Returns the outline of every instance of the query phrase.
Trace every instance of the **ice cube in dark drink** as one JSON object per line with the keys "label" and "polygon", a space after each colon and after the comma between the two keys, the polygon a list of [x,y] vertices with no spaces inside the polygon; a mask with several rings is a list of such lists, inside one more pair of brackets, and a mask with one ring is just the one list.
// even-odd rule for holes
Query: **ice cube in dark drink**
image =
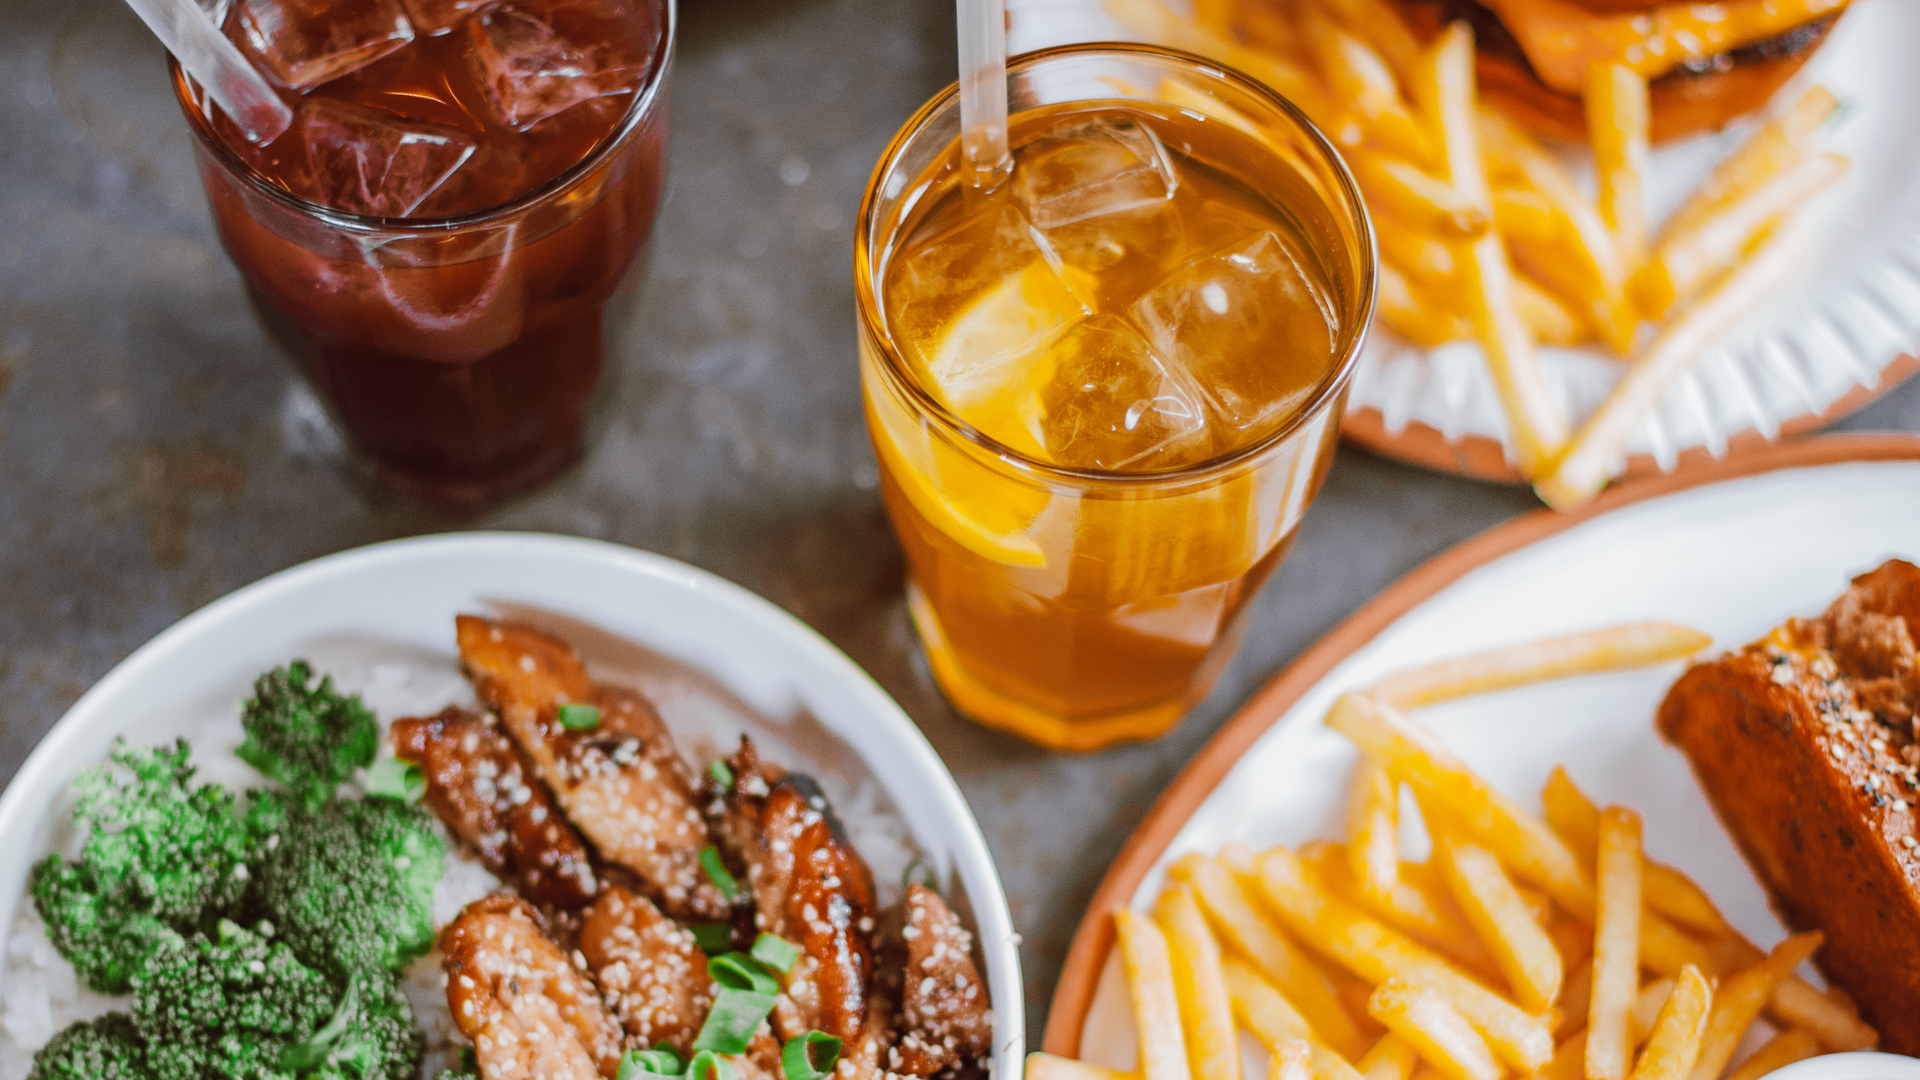
{"label": "ice cube in dark drink", "polygon": [[399,218],[408,216],[454,174],[474,153],[475,142],[455,129],[422,121],[398,122],[389,115],[354,103],[323,97],[309,102],[299,121],[311,168],[309,198],[356,214]]}
{"label": "ice cube in dark drink", "polygon": [[401,49],[414,38],[414,32],[398,0],[239,0],[238,12],[249,54],[284,85],[301,90],[335,79]]}

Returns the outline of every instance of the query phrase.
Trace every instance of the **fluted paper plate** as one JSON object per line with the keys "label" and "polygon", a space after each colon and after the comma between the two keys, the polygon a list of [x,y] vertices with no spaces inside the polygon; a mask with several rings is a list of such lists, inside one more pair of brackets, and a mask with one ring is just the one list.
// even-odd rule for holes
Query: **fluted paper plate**
{"label": "fluted paper plate", "polygon": [[[1842,111],[1824,135],[1828,146],[1854,162],[1849,175],[1807,207],[1796,227],[1805,241],[1804,267],[1771,304],[1721,341],[1682,378],[1636,432],[1616,474],[1672,470],[1687,460],[1715,457],[1815,428],[1867,403],[1920,368],[1912,353],[1920,346],[1920,66],[1912,63],[1913,46],[1920,41],[1920,4],[1897,0],[1858,0],[1837,24],[1825,45],[1775,101],[1782,105],[1814,82],[1828,86],[1842,101]],[[1346,436],[1376,451],[1444,471],[1518,483],[1511,440],[1479,347],[1469,342],[1423,350],[1378,329],[1355,370],[1345,423]],[[1009,49],[1016,52],[1069,43],[1131,37],[1095,0],[1010,0]],[[1656,151],[1647,183],[1655,221],[1662,219],[1754,126],[1748,123]],[[1577,420],[1590,414],[1617,381],[1624,365],[1599,349],[1540,349],[1545,383],[1565,414]]]}

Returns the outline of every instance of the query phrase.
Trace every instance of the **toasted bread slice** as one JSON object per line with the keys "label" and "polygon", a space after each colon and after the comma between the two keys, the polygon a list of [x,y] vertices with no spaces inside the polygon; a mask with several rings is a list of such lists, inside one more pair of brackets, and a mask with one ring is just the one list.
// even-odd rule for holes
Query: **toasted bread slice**
{"label": "toasted bread slice", "polygon": [[1895,560],[1863,576],[1819,620],[1793,620],[1738,652],[1695,665],[1671,688],[1658,713],[1659,731],[1685,753],[1717,814],[1770,894],[1775,910],[1793,930],[1824,930],[1827,943],[1815,959],[1827,979],[1853,996],[1866,1020],[1881,1031],[1883,1049],[1920,1056],[1920,799],[1920,745],[1915,742],[1914,704],[1920,697],[1920,665],[1909,630],[1908,612],[1920,618],[1920,568]]}

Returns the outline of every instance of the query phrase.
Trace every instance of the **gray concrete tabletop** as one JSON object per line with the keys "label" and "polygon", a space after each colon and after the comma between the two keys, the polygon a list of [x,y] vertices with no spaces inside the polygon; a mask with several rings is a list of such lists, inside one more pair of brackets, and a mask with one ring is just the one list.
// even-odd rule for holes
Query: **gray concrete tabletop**
{"label": "gray concrete tabletop", "polygon": [[[543,490],[478,518],[454,520],[362,490],[342,466],[338,440],[248,307],[239,278],[217,243],[158,45],[121,0],[7,0],[0,8],[0,783],[7,780],[60,712],[129,652],[197,607],[269,573],[322,554],[402,535],[471,527],[551,531],[603,538],[685,559],[755,589],[816,627],[870,671],[919,723],[957,776],[997,856],[1021,934],[1031,1035],[1037,1039],[1062,958],[1089,895],[1126,836],[1176,771],[1253,690],[1359,605],[1433,554],[1538,504],[1524,491],[1442,476],[1343,450],[1287,561],[1259,596],[1246,645],[1210,698],[1169,738],[1084,757],[1055,756],[961,720],[932,687],[903,609],[901,555],[882,512],[859,404],[851,259],[852,217],[871,167],[896,127],[955,75],[952,6],[939,0],[686,0],[673,95],[672,180],[584,462]],[[1847,429],[1920,431],[1920,380],[1840,423]]]}

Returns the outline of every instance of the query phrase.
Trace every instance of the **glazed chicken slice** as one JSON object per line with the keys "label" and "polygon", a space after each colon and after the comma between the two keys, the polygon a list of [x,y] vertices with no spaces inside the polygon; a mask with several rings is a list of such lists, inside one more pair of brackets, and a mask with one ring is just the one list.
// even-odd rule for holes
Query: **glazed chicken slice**
{"label": "glazed chicken slice", "polygon": [[392,725],[391,738],[398,759],[420,766],[427,784],[425,803],[455,836],[472,848],[486,867],[536,903],[575,910],[592,899],[599,887],[586,847],[512,741],[482,717],[460,707],[449,707],[433,717],[400,719]]}
{"label": "glazed chicken slice", "polygon": [[634,1044],[641,1048],[670,1047],[685,1059],[713,1002],[712,983],[692,933],[661,914],[650,901],[616,884],[608,888],[586,912],[575,943],[600,986],[603,999]]}
{"label": "glazed chicken slice", "polygon": [[916,884],[909,886],[903,935],[906,947],[901,1009],[903,1033],[889,1055],[890,1072],[925,1077],[974,1062],[991,1052],[991,1017],[986,992],[971,956],[972,937],[937,893]]}
{"label": "glazed chicken slice", "polygon": [[[723,922],[730,914],[730,902],[703,873],[698,854],[710,841],[698,808],[691,776],[660,719],[646,702],[630,692],[594,686],[575,650],[562,641],[523,625],[462,615],[457,618],[457,639],[462,658],[482,700],[498,714],[503,726],[525,752],[570,819],[606,860],[632,871],[662,910],[679,919]],[[599,708],[598,724],[585,730],[568,729],[560,720],[561,706],[585,704]]]}
{"label": "glazed chicken slice", "polygon": [[755,902],[757,928],[793,942],[801,950],[772,1018],[774,1033],[783,1041],[816,1029],[843,1039],[852,1056],[867,1025],[868,1001],[875,973],[871,947],[874,897],[870,871],[852,847],[814,779],[761,762],[750,740],[743,738],[739,752],[730,761],[735,780],[716,806],[717,831],[732,858],[742,867]]}
{"label": "glazed chicken slice", "polygon": [[442,931],[437,944],[444,956],[449,1008],[456,1027],[472,1041],[481,1076],[488,1080],[591,1080],[614,1077],[622,1051],[620,1030],[588,980],[544,934],[535,911],[526,901],[503,893],[473,902]]}

